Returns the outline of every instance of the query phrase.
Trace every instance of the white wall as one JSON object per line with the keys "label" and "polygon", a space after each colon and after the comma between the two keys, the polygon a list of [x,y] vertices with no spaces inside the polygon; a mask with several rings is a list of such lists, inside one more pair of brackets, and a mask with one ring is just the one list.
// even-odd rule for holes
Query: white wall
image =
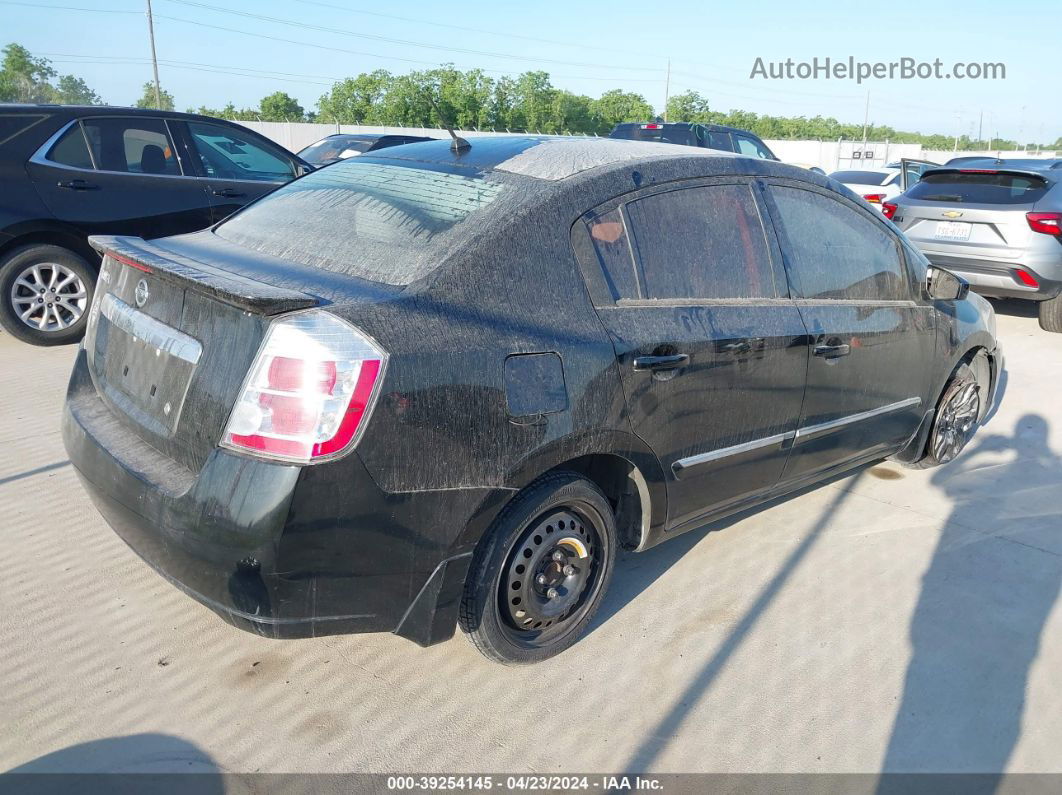
{"label": "white wall", "polygon": [[[767,144],[783,162],[819,167],[828,173],[841,169],[858,168],[879,168],[888,163],[905,157],[943,163],[953,157],[978,155],[982,156],[1010,158],[1036,157],[1036,152],[1010,151],[944,151],[924,150],[920,144],[898,144],[885,141],[875,142],[830,141],[766,140]],[[446,139],[448,132],[442,129],[279,122],[237,122],[262,134],[291,151],[295,152],[326,136],[337,132],[421,135]],[[458,134],[469,137],[507,134],[489,131],[461,130]],[[1039,155],[1046,158],[1062,156],[1062,152],[1044,151]],[[868,152],[872,154],[870,158],[862,157]],[[853,157],[858,150],[861,157]]]}

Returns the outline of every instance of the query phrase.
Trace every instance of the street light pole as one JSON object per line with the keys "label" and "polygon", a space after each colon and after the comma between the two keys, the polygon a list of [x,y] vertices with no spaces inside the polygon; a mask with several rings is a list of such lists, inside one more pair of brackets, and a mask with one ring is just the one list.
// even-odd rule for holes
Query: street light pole
{"label": "street light pole", "polygon": [[669,87],[670,85],[670,59],[668,57],[665,87],[665,99],[663,117],[665,124],[668,120]]}
{"label": "street light pole", "polygon": [[161,93],[157,61],[153,23],[151,0],[146,0],[147,4],[147,15],[154,80],[155,105],[156,109],[161,109]]}

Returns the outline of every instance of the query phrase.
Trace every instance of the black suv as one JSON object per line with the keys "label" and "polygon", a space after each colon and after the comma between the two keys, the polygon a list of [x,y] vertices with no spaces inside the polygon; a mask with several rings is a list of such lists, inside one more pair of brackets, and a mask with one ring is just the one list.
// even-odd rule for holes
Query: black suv
{"label": "black suv", "polygon": [[738,153],[747,156],[776,161],[780,160],[759,137],[748,131],[722,125],[679,122],[618,123],[608,137],[614,138],[694,146]]}
{"label": "black suv", "polygon": [[0,270],[0,323],[15,336],[30,343],[46,345],[72,342],[82,337],[100,260],[86,240],[90,234],[124,234],[155,238],[202,229],[309,169],[303,161],[265,138],[241,126],[215,118],[154,110],[93,106],[0,105]]}
{"label": "black suv", "polygon": [[300,150],[297,155],[309,164],[319,168],[349,157],[396,146],[433,140],[431,137],[396,134],[348,133],[337,133],[328,136]]}
{"label": "black suv", "polygon": [[69,385],[62,428],[67,452],[89,494],[115,531],[164,576],[238,626],[273,637],[387,630],[426,644],[445,640],[460,625],[485,655],[504,662],[533,662],[564,650],[587,627],[606,589],[619,547],[640,551],[707,522],[890,455],[917,467],[945,463],[958,454],[990,407],[1002,362],[990,305],[943,269],[927,273],[926,261],[881,214],[835,183],[795,167],[687,147],[609,140],[518,136],[413,144],[341,161],[294,181],[208,231],[150,242],[128,237],[93,238],[105,258],[99,291]]}

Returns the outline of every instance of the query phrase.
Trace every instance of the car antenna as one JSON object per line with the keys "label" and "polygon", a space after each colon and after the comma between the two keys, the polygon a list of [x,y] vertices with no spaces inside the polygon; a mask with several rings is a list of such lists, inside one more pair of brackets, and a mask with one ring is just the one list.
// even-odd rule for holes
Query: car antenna
{"label": "car antenna", "polygon": [[471,149],[471,144],[465,139],[457,135],[446,117],[442,112],[431,93],[429,92],[427,96],[430,102],[452,139],[450,150],[458,155]]}

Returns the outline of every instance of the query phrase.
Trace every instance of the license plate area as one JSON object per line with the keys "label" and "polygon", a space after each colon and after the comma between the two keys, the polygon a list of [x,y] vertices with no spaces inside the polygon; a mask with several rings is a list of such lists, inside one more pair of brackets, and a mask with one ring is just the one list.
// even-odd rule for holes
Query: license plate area
{"label": "license plate area", "polygon": [[202,347],[197,340],[130,306],[109,292],[103,298],[93,341],[92,361],[98,388],[122,411],[152,432],[168,438],[172,436],[177,426],[193,374],[202,354]]}
{"label": "license plate area", "polygon": [[972,227],[971,223],[964,222],[938,221],[935,230],[934,235],[935,239],[962,241],[968,241],[971,235]]}

